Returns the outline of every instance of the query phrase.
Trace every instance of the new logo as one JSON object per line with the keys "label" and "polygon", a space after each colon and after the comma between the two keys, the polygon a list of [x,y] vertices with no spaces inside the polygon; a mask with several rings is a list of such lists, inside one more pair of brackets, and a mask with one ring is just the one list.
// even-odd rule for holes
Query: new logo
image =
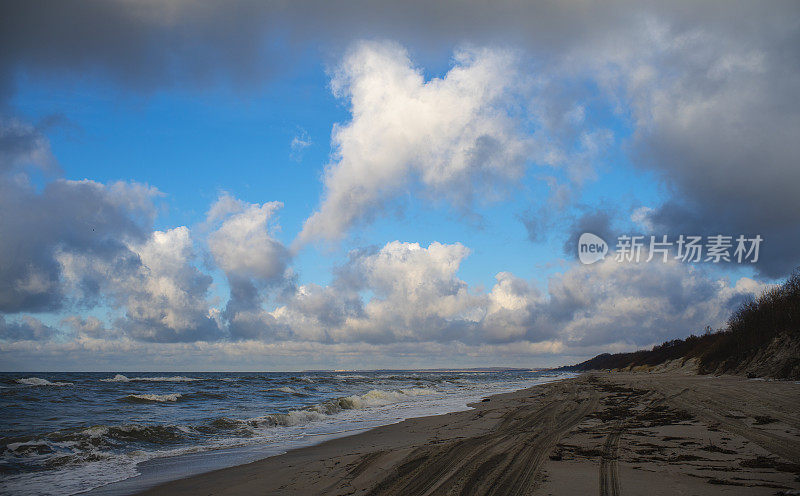
{"label": "new logo", "polygon": [[603,259],[608,252],[608,245],[603,239],[596,235],[591,233],[582,233],[578,241],[578,258],[582,264],[591,264]]}

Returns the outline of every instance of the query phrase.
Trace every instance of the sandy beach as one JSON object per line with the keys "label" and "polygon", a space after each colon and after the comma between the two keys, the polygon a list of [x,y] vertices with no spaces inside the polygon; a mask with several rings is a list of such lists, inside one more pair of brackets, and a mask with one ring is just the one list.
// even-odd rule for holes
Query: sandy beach
{"label": "sandy beach", "polygon": [[756,380],[733,376],[702,376],[674,373],[592,373],[516,392],[493,396],[473,405],[472,410],[436,416],[416,418],[254,462],[163,484],[141,494],[153,495],[435,495],[476,494],[516,495],[598,494],[602,495],[645,494],[650,496],[684,494],[800,494],[800,383]]}

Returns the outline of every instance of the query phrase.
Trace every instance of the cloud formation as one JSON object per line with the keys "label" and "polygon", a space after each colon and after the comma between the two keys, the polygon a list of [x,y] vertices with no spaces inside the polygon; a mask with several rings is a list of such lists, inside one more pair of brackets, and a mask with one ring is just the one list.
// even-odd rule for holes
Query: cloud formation
{"label": "cloud formation", "polygon": [[[49,183],[39,192],[25,175],[0,175],[0,254],[0,311],[12,313],[26,311],[52,311],[61,307],[66,296],[60,283],[61,267],[58,258],[59,253],[86,253],[99,260],[107,262],[119,259],[129,252],[126,243],[143,241],[147,236],[154,212],[153,199],[159,195],[157,190],[142,184],[121,182],[105,185],[87,180],[79,181],[57,180]],[[82,280],[82,293],[89,298],[96,296],[95,281]]]}
{"label": "cloud formation", "polygon": [[454,54],[454,67],[444,76],[426,81],[422,71],[413,65],[406,50],[395,43],[359,42],[349,51],[335,73],[332,82],[333,94],[350,102],[351,122],[333,127],[332,142],[334,161],[327,166],[324,179],[325,193],[319,209],[307,220],[299,237],[300,241],[340,239],[354,224],[370,220],[404,190],[419,184],[425,194],[443,199],[458,207],[468,207],[476,198],[487,199],[497,195],[493,188],[522,174],[525,160],[526,140],[509,112],[517,81],[513,54],[503,50],[479,49],[461,49]]}
{"label": "cloud formation", "polygon": [[[223,194],[207,213],[209,252],[227,276],[232,295],[221,311],[207,298],[212,279],[197,267],[195,241],[187,227],[152,232],[141,238],[132,237],[108,252],[59,242],[52,256],[58,268],[53,283],[58,296],[91,305],[105,304],[120,311],[120,316],[106,323],[95,317],[66,317],[61,324],[73,330],[76,346],[97,346],[99,342],[113,341],[126,348],[136,341],[157,343],[239,341],[267,343],[375,346],[387,353],[404,343],[449,343],[472,350],[499,350],[512,344],[533,354],[598,349],[608,346],[643,346],[722,324],[730,311],[744,298],[763,289],[763,285],[745,277],[732,284],[687,265],[676,263],[619,263],[610,258],[591,266],[575,265],[550,279],[547,291],[509,272],[497,273],[495,285],[487,291],[471,287],[457,275],[470,250],[462,244],[431,243],[427,248],[416,243],[393,241],[380,248],[356,250],[336,269],[330,286],[292,283],[287,249],[275,238],[274,215],[280,203],[249,204]],[[58,331],[25,314],[19,320],[3,321],[0,336],[7,343],[50,340]],[[126,192],[131,186],[67,182],[61,187],[85,187],[98,194],[114,187]]]}
{"label": "cloud formation", "polygon": [[639,346],[652,344],[702,331],[707,326],[719,328],[744,298],[762,291],[767,286],[748,278],[741,278],[733,284],[724,279],[715,279],[701,269],[677,262],[617,263],[612,256],[592,265],[576,265],[569,270],[552,278],[549,283],[549,300],[543,308],[549,324],[558,328],[559,335],[568,346],[594,346],[616,342]]}
{"label": "cloud formation", "polygon": [[236,338],[254,338],[269,334],[273,327],[272,318],[262,309],[269,295],[263,293],[265,289],[275,289],[282,284],[290,282],[291,274],[287,271],[290,255],[285,246],[275,238],[274,216],[283,205],[279,202],[269,202],[262,204],[248,204],[223,193],[207,214],[207,224],[216,228],[208,237],[209,249],[218,267],[224,271],[230,288],[230,298],[225,309],[220,316],[225,322],[231,335]]}
{"label": "cloud formation", "polygon": [[576,265],[551,278],[546,292],[508,272],[497,273],[495,285],[486,293],[471,288],[456,275],[469,250],[462,245],[433,243],[426,248],[418,244],[394,241],[377,250],[353,252],[331,286],[302,285],[287,303],[271,312],[273,324],[282,326],[288,333],[285,339],[326,343],[361,342],[384,345],[401,342],[456,342],[472,345],[512,343],[560,343],[565,349],[582,349],[616,343],[625,346],[649,345],[702,330],[707,326],[719,327],[743,299],[764,289],[765,285],[744,277],[732,285],[726,279],[714,279],[703,270],[675,262],[618,263],[612,257],[592,266]]}
{"label": "cloud formation", "polygon": [[0,175],[18,168],[29,166],[37,167],[45,171],[52,171],[57,169],[57,163],[51,151],[49,141],[37,127],[15,118],[8,118],[4,119],[0,117]]}
{"label": "cloud formation", "polygon": [[[800,73],[796,58],[800,12],[795,2],[710,2],[693,6],[665,3],[382,2],[366,8],[361,2],[202,4],[191,2],[64,1],[43,8],[36,2],[5,2],[0,8],[0,106],[5,105],[18,81],[88,77],[136,93],[185,86],[196,89],[218,84],[257,89],[309,45],[329,45],[331,58],[351,46],[333,72],[332,90],[349,108],[352,119],[334,127],[320,207],[307,221],[298,241],[336,240],[390,208],[406,191],[464,210],[522,176],[527,162],[555,167],[546,177],[552,209],[574,206],[580,187],[604,173],[596,165],[609,144],[623,144],[637,166],[656,173],[666,186],[667,202],[638,210],[637,223],[665,234],[761,234],[765,239],[759,269],[764,276],[781,276],[800,262],[798,211],[800,105],[796,96]],[[31,165],[51,174],[57,167],[43,128],[6,115],[0,122],[0,337],[7,343],[43,342],[54,348],[59,331],[29,313],[110,308],[113,319],[67,317],[61,325],[72,329],[77,345],[142,350],[145,342],[171,343],[172,349],[214,348],[241,354],[248,345],[267,350],[407,351],[412,344],[425,343],[433,349],[561,351],[614,345],[646,345],[721,323],[737,301],[764,286],[745,277],[733,283],[681,264],[617,264],[609,259],[590,267],[574,266],[551,278],[547,289],[502,271],[488,292],[468,285],[457,273],[470,250],[461,244],[394,242],[352,253],[328,286],[293,283],[290,253],[280,241],[275,220],[280,202],[246,203],[224,194],[208,212],[204,239],[185,226],[154,231],[156,189],[138,183],[49,180],[39,187],[27,174]],[[591,231],[606,237],[621,212],[596,208],[575,220],[570,234]],[[593,100],[632,129],[628,143],[591,119]],[[408,55],[426,62],[450,55],[453,46],[460,46],[446,75],[430,78]],[[532,240],[541,241],[549,228],[542,209],[523,217]],[[228,301],[210,299],[214,269],[221,269],[231,290]],[[533,124],[533,135],[522,130],[516,113],[522,111]],[[378,35],[403,43],[351,41]],[[197,256],[208,248],[210,268],[201,266]],[[302,150],[307,138],[298,136],[294,149]]]}
{"label": "cloud formation", "polygon": [[783,276],[800,263],[800,257],[793,248],[800,240],[797,213],[800,209],[800,200],[793,185],[800,183],[800,170],[795,162],[800,153],[800,143],[792,137],[800,134],[800,103],[792,95],[800,83],[800,72],[794,55],[800,36],[795,26],[800,12],[794,8],[783,21],[774,17],[778,11],[752,19],[711,24],[676,22],[652,15],[618,35],[573,50],[559,70],[591,78],[630,112],[635,134],[632,139],[633,160],[641,167],[656,171],[674,192],[664,205],[654,205],[648,221],[663,233],[752,235],[761,234],[766,240],[758,270],[771,277]]}
{"label": "cloud formation", "polygon": [[213,278],[201,272],[194,264],[195,251],[188,227],[179,227],[165,231],[155,231],[143,242],[127,244],[128,251],[111,260],[100,259],[89,253],[61,252],[58,257],[66,282],[74,288],[81,288],[88,279],[96,285],[105,302],[123,310],[124,316],[114,321],[113,325],[136,340],[165,342],[211,340],[219,339],[221,335],[206,295]]}
{"label": "cloud formation", "polygon": [[4,316],[0,314],[0,339],[11,341],[47,341],[59,332],[55,329],[46,325],[38,319],[28,315],[23,316],[20,322],[7,322]]}

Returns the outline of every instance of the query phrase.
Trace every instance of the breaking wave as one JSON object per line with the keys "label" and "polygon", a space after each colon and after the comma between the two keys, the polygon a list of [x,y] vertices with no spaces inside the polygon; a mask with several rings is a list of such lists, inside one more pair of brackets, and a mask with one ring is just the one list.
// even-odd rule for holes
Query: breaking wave
{"label": "breaking wave", "polygon": [[99,379],[103,382],[188,382],[201,381],[202,379],[180,376],[164,377],[136,377],[130,378],[121,374],[117,374],[112,378]]}
{"label": "breaking wave", "polygon": [[[18,428],[0,440],[0,494],[72,494],[138,474],[137,464],[153,458],[248,446],[275,445],[277,450],[303,439],[313,440],[315,434],[338,434],[390,423],[412,416],[435,414],[467,408],[467,403],[488,393],[523,387],[539,377],[501,374],[474,377],[463,374],[429,374],[420,372],[310,373],[244,373],[233,375],[193,372],[191,377],[176,373],[116,373],[68,375],[45,374],[50,380],[33,376],[21,379],[19,373],[1,376],[0,409],[8,408],[14,414],[33,412],[26,403],[35,401],[43,430]],[[73,381],[76,388],[63,388],[71,383],[55,381]]]}
{"label": "breaking wave", "polygon": [[287,386],[273,388],[266,391],[272,391],[284,393],[289,394],[296,396],[307,396],[307,394],[294,388]]}
{"label": "breaking wave", "polygon": [[436,394],[436,390],[429,388],[409,388],[390,391],[375,389],[361,395],[354,395],[336,399],[322,404],[326,408],[325,413],[332,414],[342,410],[355,409],[363,409],[408,401],[418,396],[426,396]]}
{"label": "breaking wave", "polygon": [[173,393],[171,394],[165,394],[161,395],[155,394],[129,394],[120,400],[133,403],[150,403],[154,402],[158,403],[175,402],[179,400],[183,395],[179,393]]}
{"label": "breaking wave", "polygon": [[16,382],[23,385],[32,386],[71,386],[74,384],[70,382],[52,382],[48,380],[42,378],[36,377],[25,378],[17,379]]}
{"label": "breaking wave", "polygon": [[[200,451],[220,446],[239,446],[275,436],[272,429],[299,426],[325,420],[345,410],[361,410],[404,402],[413,401],[416,397],[436,394],[436,390],[425,388],[409,388],[393,390],[374,389],[363,394],[339,397],[300,409],[257,417],[241,419],[222,417],[193,424],[149,424],[129,423],[113,425],[97,425],[86,428],[55,431],[45,435],[11,439],[7,438],[0,445],[4,460],[13,463],[22,463],[50,470],[56,470],[99,463],[116,463],[120,460],[130,461],[168,455],[176,450]],[[196,395],[223,396],[209,391],[180,394],[128,394],[119,401],[134,403],[170,404],[187,400]]]}
{"label": "breaking wave", "polygon": [[261,420],[270,425],[291,426],[298,425],[320,420],[345,410],[361,410],[408,401],[418,396],[424,396],[436,394],[437,390],[426,388],[409,388],[390,391],[375,389],[361,395],[354,395],[332,399],[317,405],[298,410],[291,410],[286,413],[268,415],[259,419],[251,419],[257,424]]}
{"label": "breaking wave", "polygon": [[154,394],[129,394],[121,398],[120,401],[132,403],[165,403],[183,401],[206,398],[213,399],[222,399],[227,396],[222,393],[199,391],[200,392],[186,393]]}

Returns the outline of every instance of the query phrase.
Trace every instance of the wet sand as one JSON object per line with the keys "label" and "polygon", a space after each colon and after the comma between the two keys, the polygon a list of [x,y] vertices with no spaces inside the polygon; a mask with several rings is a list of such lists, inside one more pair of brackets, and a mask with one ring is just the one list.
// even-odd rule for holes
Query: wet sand
{"label": "wet sand", "polygon": [[729,376],[718,377],[665,373],[594,373],[495,397],[473,405],[474,410],[408,420],[251,463],[163,484],[141,494],[153,495],[404,495],[621,495],[751,495],[800,494],[800,383],[752,380]]}

